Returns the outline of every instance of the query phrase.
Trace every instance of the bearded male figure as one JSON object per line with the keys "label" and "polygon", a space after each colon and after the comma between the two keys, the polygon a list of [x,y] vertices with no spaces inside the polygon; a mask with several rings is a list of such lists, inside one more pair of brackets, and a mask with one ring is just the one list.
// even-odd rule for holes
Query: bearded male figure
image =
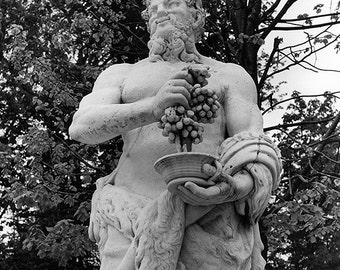
{"label": "bearded male figure", "polygon": [[[219,62],[203,56],[196,50],[195,43],[203,31],[205,15],[200,0],[148,0],[147,5],[148,24],[151,39],[148,45],[150,50],[149,57],[135,64],[122,64],[111,66],[98,77],[91,94],[84,96],[69,131],[73,139],[90,144],[97,144],[121,135],[124,141],[123,154],[116,169],[112,174],[97,181],[97,189],[93,197],[89,231],[91,239],[97,241],[100,253],[102,270],[163,269],[209,270],[220,269],[237,270],[264,269],[265,262],[261,256],[262,244],[259,233],[258,221],[268,203],[272,191],[278,185],[281,166],[278,148],[263,134],[261,114],[256,104],[256,88],[250,76],[238,65]],[[204,84],[215,92],[222,107],[213,124],[203,124],[205,129],[203,142],[193,146],[192,151],[216,155],[222,167],[214,186],[200,187],[191,181],[179,186],[176,195],[169,192],[163,180],[153,169],[154,162],[167,154],[176,153],[176,147],[168,142],[157,127],[157,123],[168,107],[181,105],[188,109],[190,102],[190,92],[194,83],[193,75],[188,70],[189,65],[201,65],[209,68],[210,76]]]}

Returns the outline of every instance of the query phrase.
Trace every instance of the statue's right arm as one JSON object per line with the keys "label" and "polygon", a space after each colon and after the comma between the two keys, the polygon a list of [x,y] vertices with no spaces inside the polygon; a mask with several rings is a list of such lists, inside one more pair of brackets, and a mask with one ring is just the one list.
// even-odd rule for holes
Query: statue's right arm
{"label": "statue's right arm", "polygon": [[137,102],[128,104],[121,104],[121,95],[126,75],[132,66],[125,64],[112,66],[101,73],[95,83],[92,92],[84,97],[79,104],[79,108],[74,115],[72,123],[69,130],[72,139],[89,144],[95,144],[103,142],[113,138],[121,134],[125,131],[143,125],[148,124],[152,121],[151,112],[145,104],[146,100],[141,100]]}
{"label": "statue's right arm", "polygon": [[189,91],[188,90],[191,86],[185,79],[185,74],[176,74],[162,86],[155,96],[144,98],[131,103],[122,103],[122,91],[125,79],[132,65],[123,64],[121,65],[115,65],[102,72],[96,81],[92,92],[83,98],[79,105],[79,109],[75,114],[69,130],[72,139],[89,144],[96,144],[106,141],[133,129],[150,124],[159,120],[164,109],[175,104],[180,104],[188,108]]}

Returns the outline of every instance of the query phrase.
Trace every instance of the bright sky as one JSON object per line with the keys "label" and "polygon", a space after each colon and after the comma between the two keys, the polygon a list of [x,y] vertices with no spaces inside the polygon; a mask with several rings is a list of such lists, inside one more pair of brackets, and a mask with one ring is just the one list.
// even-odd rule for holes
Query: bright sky
{"label": "bright sky", "polygon": [[[276,82],[287,81],[287,84],[282,85],[280,89],[280,93],[286,93],[290,94],[292,91],[296,90],[304,94],[320,94],[326,91],[340,91],[340,72],[320,71],[316,73],[311,71],[306,70],[296,65],[289,70],[276,75],[274,81]],[[318,4],[322,3],[324,6],[320,14],[325,13],[334,12],[338,1],[333,0],[298,0],[284,17],[284,19],[294,19],[300,14],[306,13],[311,16],[318,15],[313,8]],[[306,40],[306,35],[304,31],[315,35],[320,32],[320,29],[312,29],[314,30],[292,31],[277,31],[273,32],[267,37],[266,42],[263,48],[267,53],[271,52],[273,45],[274,38],[279,37],[283,38],[283,42],[280,47],[284,47],[302,42]],[[340,69],[340,52],[337,54],[334,48],[336,42],[324,50],[317,53],[317,55],[309,58],[310,62],[323,69]],[[265,116],[264,119],[265,123],[265,127],[278,124],[281,122],[281,117],[285,110],[279,110]],[[335,25],[329,31],[337,35],[340,34],[340,25]],[[313,24],[323,23],[328,21],[329,17],[322,18],[313,20]],[[337,107],[340,111],[340,102],[338,102]]]}

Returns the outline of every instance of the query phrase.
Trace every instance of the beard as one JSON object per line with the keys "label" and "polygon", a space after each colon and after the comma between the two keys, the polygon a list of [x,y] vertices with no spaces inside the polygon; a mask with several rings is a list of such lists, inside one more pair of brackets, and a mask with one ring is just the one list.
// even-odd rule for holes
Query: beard
{"label": "beard", "polygon": [[165,30],[161,33],[155,32],[148,43],[149,53],[149,59],[151,62],[164,61],[179,61],[189,63],[195,62],[196,63],[200,63],[200,55],[197,51],[195,45],[195,41],[193,33],[192,24],[188,22],[189,23],[185,25],[178,23],[176,17],[171,14],[169,15],[170,19],[169,22],[171,25],[170,29]]}

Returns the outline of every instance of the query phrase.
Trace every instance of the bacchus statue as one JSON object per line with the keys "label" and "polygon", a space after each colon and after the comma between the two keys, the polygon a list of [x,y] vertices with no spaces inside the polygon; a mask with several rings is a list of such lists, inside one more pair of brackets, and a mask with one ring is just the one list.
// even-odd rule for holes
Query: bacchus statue
{"label": "bacchus statue", "polygon": [[[71,138],[87,144],[99,144],[120,135],[124,142],[123,153],[116,169],[112,174],[97,181],[97,189],[93,196],[91,218],[89,231],[91,239],[95,240],[99,247],[102,270],[158,269],[171,270],[213,270],[217,269],[234,270],[264,269],[265,261],[261,256],[262,244],[259,232],[258,221],[267,206],[272,190],[277,187],[281,170],[279,152],[274,144],[264,134],[261,114],[256,103],[257,97],[255,84],[243,68],[235,64],[223,63],[201,55],[196,49],[195,45],[203,31],[205,16],[201,0],[148,0],[147,5],[148,27],[150,32],[149,57],[135,64],[117,64],[108,68],[100,74],[91,93],[83,98],[70,126]],[[204,130],[203,141],[192,146],[192,152],[200,152],[215,155],[222,167],[213,186],[204,187],[189,181],[179,186],[176,194],[169,192],[165,183],[153,167],[156,160],[168,154],[176,153],[176,145],[168,143],[168,138],[164,137],[157,124],[167,108],[174,106],[190,107],[192,90],[195,78],[189,67],[193,65],[201,66],[209,70],[210,77],[206,77],[205,87],[214,91],[221,106],[213,123],[203,123]]]}

